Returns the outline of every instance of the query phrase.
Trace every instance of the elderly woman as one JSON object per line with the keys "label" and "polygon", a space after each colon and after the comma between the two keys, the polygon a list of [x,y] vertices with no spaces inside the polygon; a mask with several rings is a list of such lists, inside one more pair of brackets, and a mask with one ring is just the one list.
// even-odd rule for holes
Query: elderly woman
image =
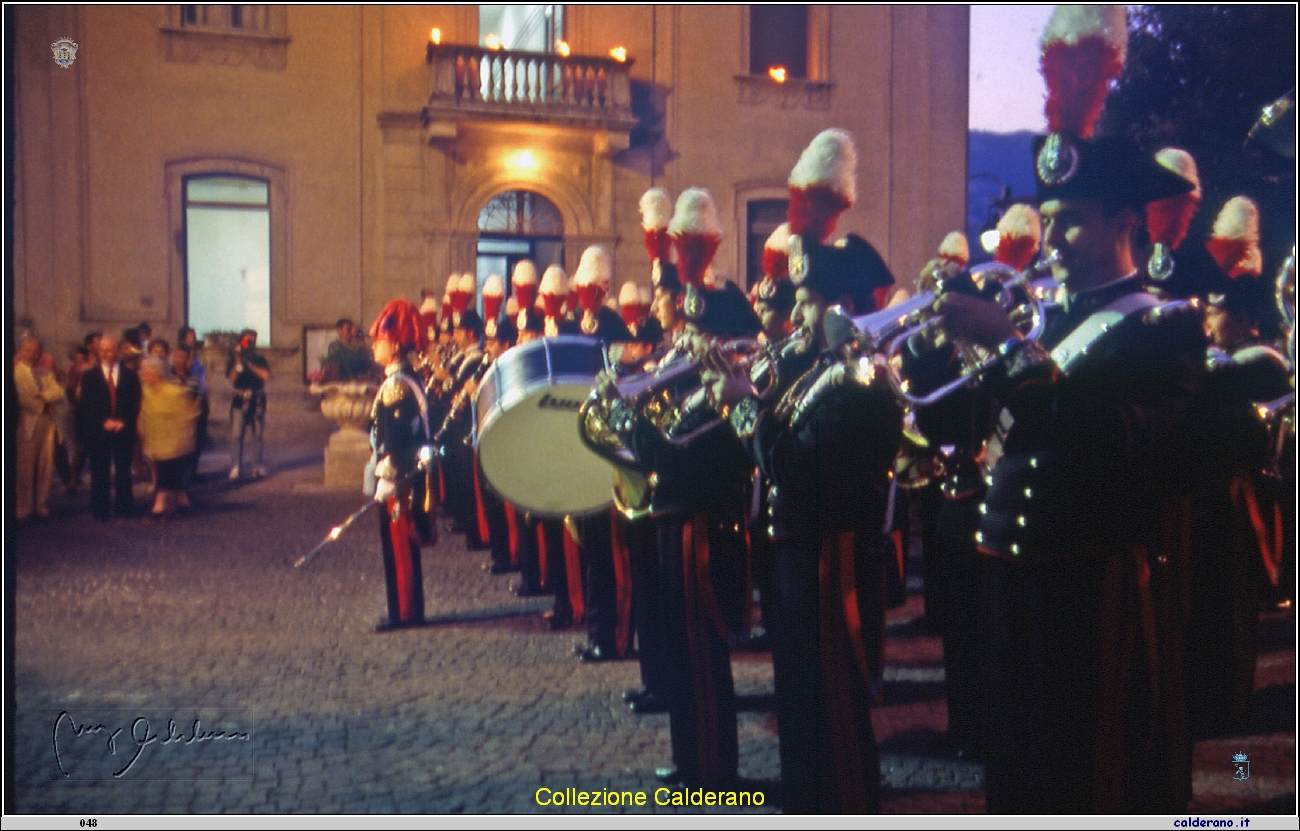
{"label": "elderly woman", "polygon": [[191,467],[190,455],[194,449],[196,424],[201,406],[184,386],[168,379],[167,368],[162,359],[151,357],[142,361],[141,374],[143,397],[139,420],[139,430],[144,454],[154,462],[156,470],[154,505],[151,512],[153,516],[163,516],[172,507],[188,509],[190,505],[185,489]]}

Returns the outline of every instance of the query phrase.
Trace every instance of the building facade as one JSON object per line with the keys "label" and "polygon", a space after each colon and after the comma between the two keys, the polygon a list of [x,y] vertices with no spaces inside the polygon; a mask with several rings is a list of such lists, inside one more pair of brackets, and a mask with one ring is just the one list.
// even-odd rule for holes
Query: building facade
{"label": "building facade", "polygon": [[[188,323],[204,331],[253,325],[277,348],[299,346],[305,330],[347,316],[366,322],[391,296],[441,292],[449,272],[507,270],[521,255],[574,268],[587,244],[602,243],[614,253],[615,281],[649,282],[637,201],[647,187],[707,187],[717,202],[726,233],[714,265],[716,276],[746,284],[757,268],[755,248],[783,215],[786,177],[803,147],[821,129],[840,126],[855,135],[860,153],[857,205],[840,220],[839,233],[859,232],[881,251],[900,282],[910,282],[946,232],[963,226],[966,174],[968,15],[966,7],[886,6],[169,6],[22,6],[14,8],[13,310],[55,343],[72,343],[90,329],[116,330],[148,319],[160,333]],[[52,45],[63,37],[77,44],[71,64],[56,63]]]}

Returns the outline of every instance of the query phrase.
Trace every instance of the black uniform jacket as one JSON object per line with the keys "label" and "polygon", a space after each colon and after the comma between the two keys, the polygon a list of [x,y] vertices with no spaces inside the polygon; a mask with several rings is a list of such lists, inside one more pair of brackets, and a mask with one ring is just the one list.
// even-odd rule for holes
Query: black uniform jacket
{"label": "black uniform jacket", "polygon": [[[1189,305],[1159,315],[1140,310],[1109,326],[1066,374],[1052,361],[1018,362],[1016,357],[1001,365],[988,378],[989,391],[1004,405],[997,429],[1005,437],[1002,454],[994,468],[977,539],[983,552],[1019,560],[1084,556],[1101,548],[1155,547],[1162,501],[1178,489],[1180,478],[1192,475],[1188,467],[1192,453],[1184,427],[1204,370],[1205,339],[1198,317]],[[1088,318],[1121,298],[1142,291],[1141,280],[1134,277],[1076,298],[1051,318],[1039,343],[1047,350],[1054,349]]]}
{"label": "black uniform jacket", "polygon": [[901,442],[902,412],[891,391],[859,364],[842,362],[829,352],[822,354],[808,371],[793,383],[775,409],[762,411],[755,426],[751,449],[771,487],[769,494],[769,535],[776,540],[792,537],[816,541],[824,534],[842,531],[882,531],[889,473]]}

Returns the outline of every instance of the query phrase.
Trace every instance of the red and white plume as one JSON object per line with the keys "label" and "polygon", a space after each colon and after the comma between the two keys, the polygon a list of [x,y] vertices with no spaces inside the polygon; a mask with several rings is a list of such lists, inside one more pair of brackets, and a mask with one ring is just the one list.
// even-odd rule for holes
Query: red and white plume
{"label": "red and white plume", "polygon": [[789,276],[789,246],[790,228],[788,223],[781,223],[766,240],[762,254],[762,268],[764,275],[773,280],[783,279]]}
{"label": "red and white plume", "polygon": [[1262,257],[1259,247],[1259,218],[1257,206],[1248,197],[1236,196],[1227,202],[1216,217],[1210,237],[1206,242],[1206,248],[1223,271],[1233,278],[1241,276],[1258,276],[1262,270]]}
{"label": "red and white plume", "polygon": [[631,326],[639,322],[649,311],[649,294],[630,280],[622,285],[618,297],[620,314],[625,324]]}
{"label": "red and white plume", "polygon": [[458,315],[464,312],[468,307],[476,291],[476,282],[473,274],[465,273],[460,275],[454,275],[449,278],[449,284],[452,285],[450,298],[453,314]]}
{"label": "red and white plume", "polygon": [[838,216],[852,206],[856,199],[856,182],[857,152],[852,136],[842,129],[832,128],[819,133],[802,153],[788,180],[790,200],[787,215],[790,233],[802,235],[816,242],[825,242],[834,232]]}
{"label": "red and white plume", "polygon": [[456,286],[458,279],[456,274],[450,274],[445,285],[444,294],[441,302],[440,319],[444,320],[450,317],[453,312],[453,304],[452,299],[455,292]]}
{"label": "red and white plume", "polygon": [[593,312],[599,308],[610,285],[612,274],[612,261],[607,251],[601,246],[591,246],[584,250],[574,277],[574,284],[577,290],[580,307],[587,312]]}
{"label": "red and white plume", "polygon": [[1111,82],[1117,79],[1123,70],[1127,45],[1126,19],[1123,7],[1118,5],[1057,5],[1044,31],[1040,46],[1040,67],[1048,92],[1045,108],[1049,132],[1067,134],[1086,139],[1091,136],[1100,113]]}
{"label": "red and white plume", "polygon": [[657,259],[664,262],[670,261],[672,248],[668,229],[672,213],[672,203],[667,193],[662,188],[651,188],[642,195],[639,205],[641,213],[645,247],[652,262]]}
{"label": "red and white plume", "polygon": [[557,264],[553,264],[546,269],[540,281],[540,293],[544,308],[545,315],[549,317],[558,317],[561,313],[563,305],[568,296],[569,290],[567,277],[562,267]]}
{"label": "red and white plume", "polygon": [[513,291],[511,296],[516,298],[520,309],[527,310],[531,308],[536,300],[538,288],[538,278],[536,266],[531,260],[521,260],[516,264],[512,274],[511,282]]}
{"label": "red and white plume", "polygon": [[938,249],[938,257],[946,265],[955,266],[958,270],[965,269],[969,263],[970,257],[969,245],[966,235],[960,231],[952,231],[945,236]]}
{"label": "red and white plume", "polygon": [[1023,271],[1034,259],[1041,243],[1041,222],[1038,212],[1031,206],[1024,204],[1015,204],[1010,207],[997,224],[998,241],[994,254],[995,260],[1009,266],[1017,271]]}
{"label": "red and white plume", "polygon": [[714,201],[707,190],[700,188],[690,188],[680,194],[668,229],[677,253],[680,280],[685,285],[703,286],[705,279],[705,273],[712,261],[722,238],[722,229]]}
{"label": "red and white plume", "polygon": [[1155,157],[1158,163],[1195,185],[1191,192],[1151,202],[1146,207],[1147,228],[1152,242],[1164,244],[1174,251],[1185,238],[1192,220],[1199,206],[1202,196],[1196,164],[1192,156],[1179,148],[1165,148],[1157,152]]}
{"label": "red and white plume", "polygon": [[483,320],[488,321],[494,321],[499,316],[505,298],[504,281],[500,275],[493,273],[485,281],[482,292],[483,302]]}

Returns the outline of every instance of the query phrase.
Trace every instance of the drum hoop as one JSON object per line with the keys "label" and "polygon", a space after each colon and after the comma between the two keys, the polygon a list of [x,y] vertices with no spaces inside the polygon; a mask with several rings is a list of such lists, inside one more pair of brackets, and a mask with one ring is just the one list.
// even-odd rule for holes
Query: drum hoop
{"label": "drum hoop", "polygon": [[521,387],[517,387],[504,397],[499,397],[491,406],[488,413],[482,417],[482,421],[475,433],[475,447],[479,446],[481,434],[487,432],[501,413],[515,406],[540,391],[564,385],[594,387],[593,376],[579,375],[560,375],[552,380],[539,378]]}

